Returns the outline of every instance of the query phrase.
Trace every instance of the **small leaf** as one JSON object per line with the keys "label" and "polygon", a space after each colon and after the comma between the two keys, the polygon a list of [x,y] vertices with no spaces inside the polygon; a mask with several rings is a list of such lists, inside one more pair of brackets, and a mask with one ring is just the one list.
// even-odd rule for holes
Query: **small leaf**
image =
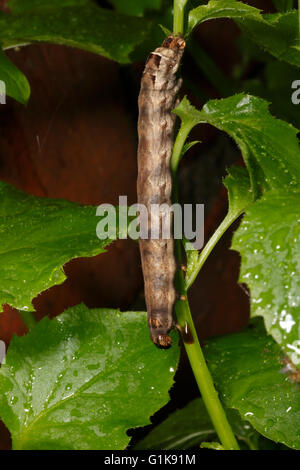
{"label": "small leaf", "polygon": [[300,365],[300,252],[300,191],[286,192],[281,190],[268,192],[248,210],[240,226],[234,235],[232,248],[240,252],[242,259],[240,282],[246,283],[249,287],[251,292],[251,316],[263,316],[265,323],[266,329],[281,346],[295,365]]}
{"label": "small leaf", "polygon": [[196,272],[199,261],[200,255],[199,256],[199,251],[194,249],[191,244],[188,240],[184,239],[183,242],[186,258],[186,265],[185,283],[188,289],[190,286],[191,280],[193,277],[195,272]]}
{"label": "small leaf", "polygon": [[163,25],[161,24],[159,24],[159,26],[163,32],[166,37],[167,37],[172,34],[172,31]]}
{"label": "small leaf", "polygon": [[182,149],[181,156],[180,158],[182,158],[188,150],[194,146],[195,145],[201,142],[199,141],[193,141],[185,143]]}
{"label": "small leaf", "polygon": [[228,192],[229,208],[227,213],[234,215],[235,217],[242,214],[253,202],[253,194],[250,186],[250,182],[248,173],[246,169],[238,166],[234,166],[229,169],[226,177],[223,182]]}
{"label": "small leaf", "polygon": [[62,267],[69,260],[76,257],[92,256],[104,252],[104,247],[112,242],[113,238],[101,240],[96,236],[96,228],[100,219],[96,215],[96,206],[84,206],[63,200],[36,197],[26,194],[10,185],[0,181],[0,304],[7,303],[22,310],[32,310],[31,302],[40,292],[64,281],[65,277]]}
{"label": "small leaf", "polygon": [[82,304],[68,310],[53,320],[44,317],[25,337],[14,337],[8,350],[5,363],[0,370],[0,417],[11,432],[14,449],[69,450],[88,449],[97,450],[124,449],[128,444],[130,439],[125,432],[130,428],[149,424],[149,417],[169,400],[168,391],[172,385],[180,351],[176,343],[177,333],[172,333],[175,344],[168,350],[161,350],[154,347],[150,340],[145,312],[120,312],[115,310],[101,309],[90,310]]}
{"label": "small leaf", "polygon": [[42,6],[33,9],[29,9],[29,2],[24,12],[17,14],[6,14],[0,15],[0,41],[4,48],[38,42],[45,42],[66,45],[87,50],[122,63],[128,63],[137,58],[144,58],[146,52],[143,46],[147,41],[147,47],[155,47],[157,41],[161,36],[160,29],[149,20],[121,14],[110,10],[101,8],[92,3],[87,5],[83,2],[77,6],[66,6],[58,7],[49,5],[49,2],[36,2]]}
{"label": "small leaf", "polygon": [[27,103],[30,96],[30,86],[26,78],[23,74],[8,58],[4,52],[0,48],[0,81],[4,82],[4,92],[9,96],[13,98],[23,104]]}
{"label": "small leaf", "polygon": [[209,101],[201,111],[196,110],[185,97],[174,111],[182,119],[182,126],[186,126],[191,129],[198,123],[206,122],[229,134],[236,142],[240,148],[250,176],[254,199],[260,196],[261,186],[265,189],[275,189],[279,187],[290,189],[300,186],[300,149],[297,137],[297,130],[288,123],[274,118],[268,111],[268,103],[261,99],[250,95],[238,94],[225,99]]}
{"label": "small leaf", "polygon": [[273,441],[283,443],[289,447],[300,449],[300,399],[299,386],[284,374],[283,355],[281,349],[270,336],[266,336],[262,322],[256,322],[242,332],[210,340],[205,350],[205,356],[221,398],[226,407],[237,409],[242,417],[247,420],[260,433]]}

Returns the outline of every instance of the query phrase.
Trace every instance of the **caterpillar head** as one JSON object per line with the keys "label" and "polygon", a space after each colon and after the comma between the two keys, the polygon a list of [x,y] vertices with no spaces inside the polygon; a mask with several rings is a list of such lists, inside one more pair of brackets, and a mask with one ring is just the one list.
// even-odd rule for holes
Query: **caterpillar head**
{"label": "caterpillar head", "polygon": [[184,40],[181,36],[176,36],[172,35],[165,39],[161,47],[157,48],[154,52],[151,53],[147,61],[148,66],[151,70],[154,75],[155,75],[159,72],[161,76],[167,77],[168,76],[170,77],[176,74],[180,63],[180,59],[183,53],[186,44]]}
{"label": "caterpillar head", "polygon": [[185,41],[182,36],[178,35],[171,35],[167,37],[162,44],[162,47],[170,49],[183,51],[186,45]]}

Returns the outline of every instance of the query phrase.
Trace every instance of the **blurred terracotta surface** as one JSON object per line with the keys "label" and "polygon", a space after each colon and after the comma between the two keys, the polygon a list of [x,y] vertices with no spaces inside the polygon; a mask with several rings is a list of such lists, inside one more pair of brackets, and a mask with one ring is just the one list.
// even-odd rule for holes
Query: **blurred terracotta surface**
{"label": "blurred terracotta surface", "polygon": [[5,342],[8,347],[13,334],[16,334],[20,336],[26,333],[26,328],[17,310],[13,308],[6,304],[3,307],[3,311],[0,315],[0,339]]}
{"label": "blurred terracotta surface", "polygon": [[136,158],[135,153],[136,146],[134,129],[129,121],[122,96],[117,64],[92,54],[60,46],[41,45],[24,47],[18,51],[9,51],[8,56],[26,73],[31,85],[32,93],[28,106],[23,106],[11,101],[9,105],[1,108],[2,135],[0,151],[1,161],[1,177],[27,191],[38,195],[50,197],[59,197],[87,204],[98,204],[104,202],[118,203],[118,194],[128,194],[129,201],[135,201]]}
{"label": "blurred terracotta surface", "polygon": [[[2,135],[0,142],[0,178],[9,182],[32,194],[49,197],[62,198],[86,204],[99,204],[104,202],[118,204],[118,195],[127,195],[129,203],[136,202],[136,137],[134,127],[129,117],[124,103],[118,65],[95,55],[65,47],[43,45],[26,47],[18,51],[9,51],[10,58],[24,71],[30,82],[33,93],[27,108],[12,101],[5,108],[1,106]],[[34,305],[38,312],[58,313],[69,306],[84,300],[89,306],[126,306],[133,300],[137,289],[141,284],[138,249],[135,243],[118,242],[105,254],[92,259],[74,260],[66,266],[69,281],[39,296]]]}

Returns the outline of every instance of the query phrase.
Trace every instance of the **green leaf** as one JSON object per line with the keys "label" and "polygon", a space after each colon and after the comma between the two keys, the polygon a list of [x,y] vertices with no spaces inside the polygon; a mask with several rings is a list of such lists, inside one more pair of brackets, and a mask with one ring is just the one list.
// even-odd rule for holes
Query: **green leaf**
{"label": "green leaf", "polygon": [[139,1],[133,0],[110,0],[110,4],[111,2],[119,12],[130,15],[139,16],[143,16],[145,10],[159,10],[162,5],[162,0],[137,0]]}
{"label": "green leaf", "polygon": [[294,65],[300,66],[299,32],[298,19],[298,11],[294,10],[283,13],[279,13],[263,15],[263,22],[251,19],[246,21],[237,19],[236,21],[240,28],[258,45],[278,59],[282,60]]}
{"label": "green leaf", "polygon": [[[174,449],[183,450],[199,446],[201,442],[207,439],[215,439],[217,435],[201,398],[197,398],[168,416],[168,418],[151,430],[148,435],[135,446],[135,450],[146,450],[150,449],[161,450],[170,450]],[[227,416],[236,436],[240,439],[249,442],[257,433],[247,421],[243,421],[235,410],[226,410]]]}
{"label": "green leaf", "polygon": [[242,259],[241,271],[239,280],[249,286],[251,293],[251,316],[263,316],[265,323],[266,329],[283,348],[294,364],[300,366],[300,222],[300,191],[288,192],[278,190],[266,193],[263,198],[248,209],[247,213],[233,238],[232,248],[240,252]]}
{"label": "green leaf", "polygon": [[104,9],[92,4],[87,7],[86,5],[59,7],[46,6],[39,8],[26,10],[21,14],[4,15],[0,16],[0,41],[4,48],[38,42],[46,42],[66,45],[83,49],[99,54],[122,63],[129,63],[134,59],[144,57],[146,53],[143,44],[147,41],[147,48],[155,45],[161,34],[160,28],[148,20],[120,14],[114,11]]}
{"label": "green leaf", "polygon": [[15,99],[23,104],[26,104],[30,96],[30,86],[26,78],[23,74],[8,58],[4,52],[0,48],[0,79],[5,85],[3,91],[9,96]]}
{"label": "green leaf", "polygon": [[246,20],[249,18],[253,18],[257,21],[263,22],[263,20],[258,9],[237,1],[235,0],[210,0],[207,5],[202,5],[194,9],[189,12],[188,23],[188,29],[187,33],[189,34],[195,26],[199,24],[208,20],[219,18],[243,18]]}
{"label": "green leaf", "polygon": [[110,243],[114,238],[111,234],[110,239],[100,240],[96,234],[96,228],[100,219],[96,215],[96,206],[83,206],[63,200],[42,198],[36,197],[26,194],[7,184],[0,182],[0,189],[0,304],[7,303],[22,310],[32,310],[31,302],[40,292],[64,281],[65,277],[62,267],[69,260],[76,257],[92,256],[104,252],[104,247]]}
{"label": "green leaf", "polygon": [[260,321],[255,327],[251,326],[242,332],[211,340],[205,350],[205,356],[221,398],[226,406],[238,410],[242,417],[248,420],[257,431],[273,441],[283,443],[288,446],[296,449],[300,449],[300,395],[298,386],[284,372],[281,349],[272,338],[267,336]]}
{"label": "green leaf", "polygon": [[295,65],[300,66],[300,51],[299,40],[298,11],[294,10],[280,13],[260,15],[260,10],[240,2],[233,0],[212,0],[206,5],[202,5],[194,9],[189,12],[188,30],[187,33],[190,34],[193,28],[197,25],[207,20],[219,18],[231,18],[235,20],[238,25],[252,40],[266,51],[279,59]]}
{"label": "green leaf", "polygon": [[[126,434],[127,429],[149,424],[149,417],[169,400],[168,391],[172,385],[179,357],[179,347],[175,344],[168,350],[161,350],[154,347],[150,340],[145,312],[120,312],[115,310],[99,309],[90,310],[82,304],[68,310],[52,321],[45,317],[30,333],[22,337],[14,337],[8,350],[5,363],[0,370],[0,416],[11,433],[14,449],[71,449],[114,450],[126,448],[130,439]],[[177,333],[173,332],[173,338],[176,344]]]}
{"label": "green leaf", "polygon": [[228,177],[225,183],[229,192],[229,212],[219,228],[199,255],[194,251],[187,251],[187,260],[188,264],[186,278],[187,289],[191,286],[203,264],[220,237],[238,216],[256,199],[261,195],[262,190],[281,188],[286,191],[292,192],[295,188],[300,188],[300,152],[296,129],[285,122],[274,118],[268,111],[268,103],[261,99],[248,95],[240,94],[221,100],[208,101],[201,111],[196,110],[185,97],[174,111],[182,120],[180,131],[187,135],[195,125],[206,122],[229,134],[234,139],[241,149],[250,176],[251,186],[250,192],[249,181],[243,169],[235,169],[233,174]]}
{"label": "green leaf", "polygon": [[268,111],[268,103],[262,99],[250,95],[238,94],[222,100],[213,100],[208,102],[201,111],[196,110],[185,97],[174,111],[182,119],[182,124],[190,130],[198,123],[206,122],[229,134],[236,142],[240,148],[250,176],[254,199],[260,195],[262,185],[264,189],[275,189],[279,187],[289,189],[300,186],[300,152],[296,129],[285,122],[274,118]]}

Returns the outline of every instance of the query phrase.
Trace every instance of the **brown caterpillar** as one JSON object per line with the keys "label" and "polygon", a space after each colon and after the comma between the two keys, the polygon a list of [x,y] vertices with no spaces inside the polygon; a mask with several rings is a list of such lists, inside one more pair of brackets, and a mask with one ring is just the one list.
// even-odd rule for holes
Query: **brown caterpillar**
{"label": "brown caterpillar", "polygon": [[[172,179],[170,168],[170,160],[172,152],[175,116],[172,112],[176,104],[176,97],[181,85],[181,80],[177,80],[176,75],[185,46],[185,42],[182,37],[172,35],[165,39],[162,45],[151,53],[146,63],[141,83],[141,88],[138,101],[139,107],[138,134],[139,138],[138,153],[138,179],[137,190],[139,203],[145,205],[148,211],[148,230],[154,222],[161,228],[162,217],[161,213],[156,214],[156,222],[150,215],[150,204],[166,204],[171,205]],[[177,296],[174,285],[174,279],[177,266],[174,253],[174,241],[172,235],[170,239],[143,239],[139,241],[145,288],[145,295],[150,333],[153,343],[162,347],[169,347],[172,343],[169,333],[173,325],[173,308]]]}

